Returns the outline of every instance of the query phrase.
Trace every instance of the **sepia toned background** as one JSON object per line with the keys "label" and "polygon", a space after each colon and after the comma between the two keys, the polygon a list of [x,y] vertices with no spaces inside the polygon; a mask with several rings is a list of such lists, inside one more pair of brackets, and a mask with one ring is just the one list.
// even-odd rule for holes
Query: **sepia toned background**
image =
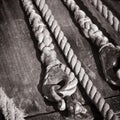
{"label": "sepia toned background", "polygon": [[[37,41],[36,41],[29,25],[28,20],[23,10],[21,2],[18,0],[0,0],[0,84],[8,96],[13,99],[17,107],[24,110],[26,115],[26,120],[56,120],[56,119],[60,120],[64,119],[63,115],[56,110],[52,104],[44,100],[41,94],[41,82],[44,78],[45,72],[45,67],[41,64],[40,59],[40,52],[37,47]],[[114,111],[114,112],[120,116],[120,89],[109,85],[106,82],[103,75],[99,59],[98,49],[87,39],[86,39],[81,30],[77,27],[78,25],[74,20],[73,16],[62,2],[61,0],[46,0],[47,3],[53,14],[57,20],[68,39],[75,53],[78,57],[84,67],[91,78],[93,82]],[[120,35],[116,32],[113,29],[108,23],[91,4],[89,4],[88,0],[76,0],[77,4],[79,5],[81,9],[85,11],[86,13],[100,29],[108,37],[110,41],[116,44],[120,45]],[[89,99],[85,94],[83,90],[78,86],[78,91],[80,100],[84,106],[88,109],[87,115],[80,119],[89,120],[94,120],[92,119],[100,120],[102,119],[100,114]],[[104,3],[114,12],[116,16],[120,19],[120,0],[103,0]],[[58,58],[64,63],[67,64],[62,53],[59,49],[55,42],[56,50],[58,54]]]}

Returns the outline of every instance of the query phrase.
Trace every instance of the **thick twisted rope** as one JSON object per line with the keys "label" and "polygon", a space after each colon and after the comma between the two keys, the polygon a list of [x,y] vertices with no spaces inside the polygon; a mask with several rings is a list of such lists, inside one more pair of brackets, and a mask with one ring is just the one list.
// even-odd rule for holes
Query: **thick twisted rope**
{"label": "thick twisted rope", "polygon": [[[115,46],[111,43],[110,43],[108,39],[99,29],[91,20],[86,14],[83,10],[81,10],[77,4],[76,4],[74,0],[63,0],[67,7],[73,12],[75,19],[78,23],[83,32],[86,37],[87,38],[91,38],[88,40],[90,40],[96,45],[99,47],[99,53],[100,57],[104,57],[102,56],[101,55],[101,50],[102,50],[106,47],[113,46],[115,50],[117,47]],[[119,71],[119,69],[117,70],[116,75],[119,80],[119,74],[118,75],[117,73],[119,73],[120,69]],[[114,85],[119,83],[117,83],[111,82]],[[111,67],[113,67],[112,65]],[[110,82],[109,80],[108,82]]]}
{"label": "thick twisted rope", "polygon": [[102,15],[109,23],[114,29],[115,31],[120,32],[120,21],[119,20],[107,6],[103,4],[104,3],[100,0],[87,0],[102,14]]}
{"label": "thick twisted rope", "polygon": [[[109,104],[105,102],[105,100],[101,95],[97,89],[93,84],[93,82],[92,82],[82,66],[81,67],[81,63],[78,59],[71,47],[68,41],[63,32],[58,24],[57,19],[56,21],[51,11],[48,7],[48,6],[45,2],[45,0],[35,0],[35,2],[39,9],[42,14],[43,17],[47,23],[50,28],[52,33],[54,34],[55,38],[56,39],[59,46],[63,52],[68,61],[68,62],[71,66],[72,70],[74,71],[76,76],[78,76],[79,80],[79,81],[85,90],[87,94],[96,106],[98,109],[107,120],[118,120],[118,118],[114,113],[112,109],[110,108]],[[104,36],[103,35],[104,41],[103,41],[101,37],[98,39],[96,44],[99,46],[106,45],[104,44],[108,43],[108,39]],[[74,4],[70,4],[73,3],[69,0],[70,1],[67,1],[72,9],[73,10],[79,10],[79,7]],[[84,19],[84,21],[90,21],[90,19]],[[98,30],[98,28],[94,25],[93,27]],[[102,32],[97,31],[99,32],[96,33],[99,34],[101,33],[103,36]],[[92,33],[95,31],[91,30],[90,33]],[[82,10],[81,12],[85,14]],[[88,23],[88,27],[90,27],[89,25]],[[84,25],[83,23],[82,25]]]}
{"label": "thick twisted rope", "polygon": [[6,120],[25,120],[24,117],[25,117],[23,111],[18,109],[14,103],[12,99],[8,98],[6,94],[5,93],[1,87],[0,90],[0,109],[2,112]]}
{"label": "thick twisted rope", "polygon": [[[66,66],[60,62],[57,58],[56,52],[55,52],[54,48],[54,44],[52,43],[52,39],[49,32],[43,22],[42,19],[39,14],[37,14],[34,8],[33,4],[31,0],[22,0],[23,6],[26,12],[29,16],[29,22],[32,27],[32,29],[36,38],[38,42],[38,47],[42,53],[41,57],[41,61],[47,65],[46,75],[45,78],[43,86],[43,92],[45,92],[47,87],[45,86],[53,84],[57,84],[58,81],[54,81],[54,79],[59,79],[65,73],[61,72],[63,71],[69,76],[69,80],[65,86],[58,90],[56,94],[55,88],[60,86],[58,86],[52,87],[51,91],[48,91],[48,97],[47,95],[45,96],[44,97],[49,100],[52,99],[52,98],[49,98],[50,93],[52,94],[53,99],[59,103],[59,110],[65,110],[66,108],[66,104],[63,98],[66,96],[70,96],[74,93],[75,93],[77,86],[78,81],[75,76],[73,72]],[[80,106],[80,110],[79,112],[83,113],[86,113],[86,109],[81,105]],[[55,74],[57,77],[58,78],[54,78]],[[62,70],[58,69],[59,66]],[[61,94],[62,94],[62,97],[58,95]],[[78,112],[78,111],[76,109],[76,112]],[[57,72],[56,70],[57,68]],[[52,77],[53,79],[51,79]]]}
{"label": "thick twisted rope", "polygon": [[89,17],[88,17],[84,11],[80,9],[78,5],[76,4],[74,0],[63,0],[64,2],[67,6],[74,14],[74,16],[76,20],[79,24],[83,31],[84,35],[88,38],[90,38],[91,41],[99,47],[101,47],[109,43],[109,41],[107,37],[103,35],[102,31],[100,31],[98,27],[94,24],[93,23]]}

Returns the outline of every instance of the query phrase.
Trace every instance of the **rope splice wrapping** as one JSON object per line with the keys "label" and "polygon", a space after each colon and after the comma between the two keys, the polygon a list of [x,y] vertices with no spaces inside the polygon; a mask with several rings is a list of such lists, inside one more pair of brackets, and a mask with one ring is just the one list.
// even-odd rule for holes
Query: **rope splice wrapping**
{"label": "rope splice wrapping", "polygon": [[[68,41],[63,32],[58,24],[57,19],[56,21],[51,11],[48,6],[45,2],[45,0],[34,0],[40,11],[43,17],[44,18],[56,39],[58,44],[63,52],[68,61],[68,62],[71,66],[71,67],[74,72],[77,77],[78,75],[79,81],[85,90],[87,94],[91,99],[98,109],[101,112],[105,119],[110,120],[119,120],[117,116],[115,115],[113,111],[110,107],[108,103],[107,104],[104,98],[103,98],[97,89],[93,84],[93,83],[90,79],[83,67],[82,68],[81,63],[78,59],[71,47]],[[79,9],[79,8],[75,3],[73,0],[64,0],[64,1],[69,8],[71,8],[72,11],[78,11],[76,12],[80,14],[78,15],[81,15],[83,20],[79,20],[82,21],[81,24],[83,27],[84,29],[84,23],[86,23],[86,29],[83,31],[87,33],[86,36],[90,37],[89,36],[90,33],[91,37],[96,36],[96,38],[92,40],[94,41],[92,42],[96,42],[96,44],[100,47],[108,43],[108,39],[104,36],[103,36],[102,32],[98,31],[98,27],[94,25],[95,26],[90,26],[90,24],[86,22],[89,21],[91,24],[91,20],[87,18],[83,18],[86,16],[84,12],[80,10]],[[94,28],[94,30],[90,30],[89,30],[91,28]],[[88,29],[89,31],[89,33],[88,33]],[[94,32],[95,29],[96,32]],[[93,35],[91,34],[94,33]],[[104,38],[104,42],[103,40]],[[96,40],[97,39],[99,40]]]}
{"label": "rope splice wrapping", "polygon": [[[41,60],[46,66],[46,73],[43,84],[42,91],[45,98],[51,101],[55,101],[58,102],[58,108],[61,112],[62,111],[66,109],[66,103],[64,99],[67,96],[71,96],[76,90],[78,81],[73,73],[69,68],[60,62],[57,58],[56,52],[55,52],[54,48],[54,44],[52,43],[52,39],[49,32],[46,27],[42,20],[42,19],[39,14],[35,11],[33,4],[31,0],[22,0],[23,6],[26,12],[29,16],[29,22],[32,27],[32,29],[36,38],[38,41],[38,47],[42,53],[41,56]],[[76,106],[76,112],[83,113],[85,114],[87,111],[81,104]],[[61,86],[59,83],[63,81],[64,83],[65,84]],[[78,104],[78,101],[75,103]]]}
{"label": "rope splice wrapping", "polygon": [[119,19],[115,16],[111,10],[109,10],[109,9],[106,5],[105,6],[101,0],[87,0],[102,14],[102,15],[110,24],[114,29],[115,31],[120,32],[120,23]]}
{"label": "rope splice wrapping", "polygon": [[3,89],[0,87],[0,109],[2,112],[6,120],[25,120],[24,118],[25,116],[24,117],[24,112],[23,111],[18,109],[15,105],[12,99],[8,98]]}

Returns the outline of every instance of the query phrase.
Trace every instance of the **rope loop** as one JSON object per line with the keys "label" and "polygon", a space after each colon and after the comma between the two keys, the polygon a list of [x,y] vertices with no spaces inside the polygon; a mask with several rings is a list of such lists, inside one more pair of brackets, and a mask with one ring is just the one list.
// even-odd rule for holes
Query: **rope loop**
{"label": "rope loop", "polygon": [[[61,112],[62,111],[68,108],[65,107],[68,106],[66,102],[65,97],[69,97],[76,92],[78,80],[76,78],[74,74],[68,67],[63,64],[58,60],[57,55],[54,48],[55,48],[53,42],[52,44],[52,39],[48,30],[46,27],[46,26],[42,20],[41,16],[34,10],[34,8],[33,4],[31,0],[22,0],[22,1],[25,11],[29,16],[29,22],[32,27],[32,29],[36,38],[38,42],[38,47],[41,52],[42,52],[41,57],[41,62],[46,65],[46,73],[43,84],[42,89],[42,90],[44,97],[50,101],[53,101],[58,103],[58,108]],[[57,28],[56,25],[58,24],[57,21],[52,22],[50,21],[54,19],[54,16],[51,16],[51,10],[48,10],[48,7],[46,3],[45,5],[45,0],[40,0],[36,1],[36,4],[39,5],[39,9],[41,10],[44,16],[49,22],[52,26],[52,31],[56,34],[56,38],[59,34],[59,32],[57,31],[61,30],[59,26]],[[74,106],[77,111],[81,112],[81,106],[84,111],[88,111],[82,106],[78,105],[78,100],[75,101],[77,101],[75,106]],[[65,51],[68,52],[69,49],[66,49],[65,47]],[[64,43],[60,44],[64,47]],[[76,60],[76,57],[74,57],[73,60]],[[61,39],[62,35],[58,38]],[[63,34],[62,32],[61,35]],[[69,43],[68,46],[69,48]]]}

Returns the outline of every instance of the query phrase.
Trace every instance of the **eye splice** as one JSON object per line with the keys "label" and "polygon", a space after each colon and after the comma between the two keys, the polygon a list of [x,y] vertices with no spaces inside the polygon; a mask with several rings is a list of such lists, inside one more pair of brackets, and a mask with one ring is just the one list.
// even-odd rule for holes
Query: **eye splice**
{"label": "eye splice", "polygon": [[[74,52],[64,33],[61,28],[59,24],[52,13],[52,12],[49,8],[49,7],[45,1],[46,0],[34,0],[42,16],[46,22],[46,23],[49,27],[55,38],[55,39],[57,42],[62,51],[75,74],[77,76],[80,83],[84,89],[87,94],[98,109],[105,119],[110,120],[119,120],[119,118],[118,117],[110,107],[108,103],[107,103],[91,80],[83,67],[82,68],[81,62],[77,57]],[[103,45],[107,43],[108,41],[108,39],[100,33],[103,33],[100,31],[98,31],[98,29],[96,25],[92,25],[92,27],[90,23],[86,23],[91,21],[87,16],[87,18],[83,18],[86,16],[84,12],[85,11],[80,10],[79,6],[76,4],[74,0],[63,0],[63,1],[66,5],[73,13],[74,11],[75,18],[81,23],[79,23],[83,29],[86,36],[87,38],[87,36],[92,38],[92,37],[94,38],[93,41],[97,39],[100,39],[98,40],[97,41],[97,45]],[[101,42],[101,39],[104,39],[104,41]],[[88,32],[89,30],[89,34]],[[92,34],[93,33],[95,34]]]}
{"label": "eye splice", "polygon": [[[67,109],[71,114],[81,113],[85,114],[87,111],[76,98],[73,105],[69,103],[74,101],[72,101],[68,102],[65,101],[69,101],[70,98],[72,94],[73,94],[76,92],[78,80],[76,78],[74,74],[68,67],[63,64],[57,59],[57,55],[54,48],[55,48],[53,42],[52,44],[52,39],[49,32],[46,27],[42,20],[41,16],[35,11],[33,4],[31,0],[21,0],[23,4],[25,11],[29,17],[29,22],[32,27],[32,29],[36,38],[38,41],[38,47],[41,52],[42,52],[41,57],[41,61],[46,67],[46,73],[42,87],[43,96],[48,100],[53,102],[57,102],[58,104],[58,109],[61,111],[63,111]],[[72,106],[75,111],[76,112],[72,113],[69,108],[71,108]]]}

